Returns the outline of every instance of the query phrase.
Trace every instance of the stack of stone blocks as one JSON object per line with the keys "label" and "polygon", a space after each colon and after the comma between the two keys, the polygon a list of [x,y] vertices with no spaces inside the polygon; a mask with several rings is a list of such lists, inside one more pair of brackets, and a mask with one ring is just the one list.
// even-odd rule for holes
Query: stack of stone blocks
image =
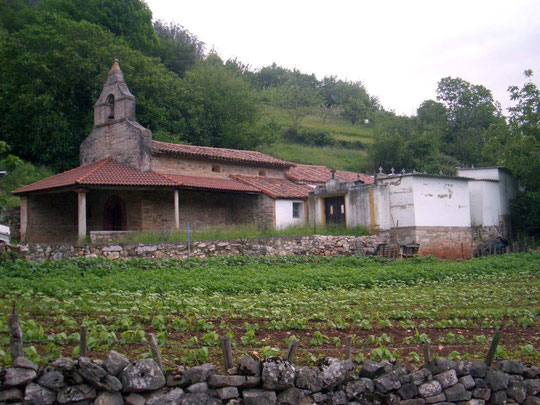
{"label": "stack of stone blocks", "polygon": [[271,357],[261,361],[248,355],[241,358],[238,365],[224,374],[219,374],[215,366],[207,363],[188,369],[181,367],[165,374],[154,360],[149,358],[133,362],[112,350],[103,361],[81,357],[77,360],[61,358],[50,365],[39,367],[27,359],[18,357],[11,368],[0,369],[0,405],[11,403],[31,405],[74,404],[123,405],[209,405],[336,404],[400,404],[404,405],[443,404],[479,405],[486,404],[513,404],[540,405],[540,366],[527,366],[518,361],[503,360],[488,368],[484,362],[453,361],[437,358],[418,369],[386,361],[378,362],[368,360],[358,369],[352,361],[325,357],[317,366],[296,366],[280,358]]}

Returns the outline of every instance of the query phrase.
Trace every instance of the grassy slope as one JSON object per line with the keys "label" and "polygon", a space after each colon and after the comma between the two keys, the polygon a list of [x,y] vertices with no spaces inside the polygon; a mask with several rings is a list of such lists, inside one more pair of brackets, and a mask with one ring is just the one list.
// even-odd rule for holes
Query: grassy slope
{"label": "grassy slope", "polygon": [[[363,171],[367,154],[365,150],[348,148],[332,147],[314,147],[296,143],[291,143],[284,140],[278,140],[274,145],[260,149],[265,153],[283,159],[299,163],[322,165],[341,170]],[[301,127],[311,129],[328,131],[334,139],[343,141],[368,143],[372,142],[372,128],[362,124],[353,125],[341,117],[330,117],[324,125],[322,118],[316,115],[311,115],[304,118],[301,123]],[[266,106],[263,112],[264,116],[278,124],[283,130],[291,126],[292,121],[284,110],[270,106]]]}

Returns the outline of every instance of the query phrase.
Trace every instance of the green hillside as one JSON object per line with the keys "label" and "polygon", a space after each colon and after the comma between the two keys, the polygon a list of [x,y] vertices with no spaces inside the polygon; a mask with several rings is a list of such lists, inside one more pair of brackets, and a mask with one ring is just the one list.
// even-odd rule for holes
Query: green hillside
{"label": "green hillside", "polygon": [[[322,116],[313,114],[305,117],[301,122],[301,129],[313,131],[326,131],[337,144],[333,146],[316,146],[290,141],[281,136],[272,145],[260,147],[260,151],[275,157],[298,163],[321,165],[340,170],[361,171],[365,170],[365,165],[367,157],[365,146],[372,142],[373,129],[370,124],[358,123],[353,125],[347,120],[340,116],[330,116],[323,122]],[[293,125],[292,121],[286,111],[277,107],[265,105],[262,114],[266,120],[274,122],[280,129],[280,134]]]}

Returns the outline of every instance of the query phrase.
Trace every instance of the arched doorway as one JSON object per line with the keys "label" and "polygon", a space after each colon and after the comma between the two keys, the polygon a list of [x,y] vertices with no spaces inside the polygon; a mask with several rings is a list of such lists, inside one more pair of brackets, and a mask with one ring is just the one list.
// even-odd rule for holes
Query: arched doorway
{"label": "arched doorway", "polygon": [[119,231],[126,230],[126,225],[127,221],[125,204],[122,198],[117,195],[113,195],[108,198],[105,204],[103,222],[103,230]]}

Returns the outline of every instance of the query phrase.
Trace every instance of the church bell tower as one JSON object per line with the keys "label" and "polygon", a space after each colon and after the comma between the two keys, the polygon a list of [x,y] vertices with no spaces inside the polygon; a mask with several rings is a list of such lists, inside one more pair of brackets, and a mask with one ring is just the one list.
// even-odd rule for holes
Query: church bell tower
{"label": "church bell tower", "polygon": [[82,165],[105,158],[111,158],[118,162],[142,171],[151,170],[151,147],[152,135],[150,131],[137,123],[135,116],[135,97],[130,92],[119,65],[116,59],[109,72],[102,91],[94,106],[94,126],[89,136],[80,145],[80,160]]}

